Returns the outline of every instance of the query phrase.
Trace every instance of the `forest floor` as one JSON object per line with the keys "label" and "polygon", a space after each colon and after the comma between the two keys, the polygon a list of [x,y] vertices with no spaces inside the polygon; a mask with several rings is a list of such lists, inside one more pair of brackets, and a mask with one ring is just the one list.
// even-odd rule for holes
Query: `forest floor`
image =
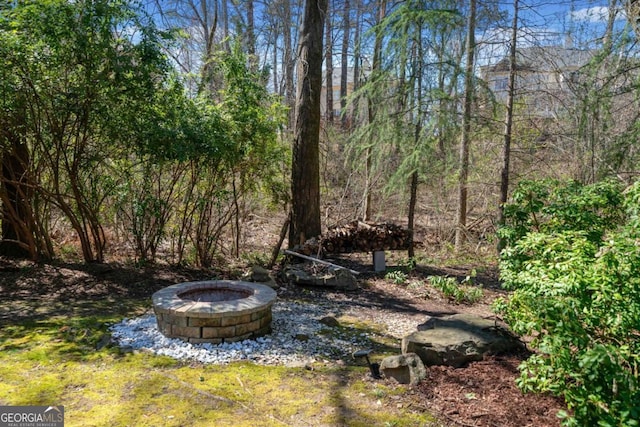
{"label": "forest floor", "polygon": [[[324,377],[345,374],[338,382],[342,389],[354,391],[349,401],[352,406],[362,406],[358,416],[348,411],[333,399],[318,398],[321,406],[335,406],[331,417],[306,413],[302,403],[297,412],[288,416],[276,411],[278,423],[256,424],[257,417],[247,421],[247,425],[416,425],[461,426],[558,426],[560,421],[555,414],[564,407],[560,400],[544,395],[522,394],[514,383],[519,374],[517,367],[527,354],[493,355],[462,368],[429,367],[426,381],[414,387],[396,385],[390,380],[373,380],[366,367],[352,360],[330,361],[325,367],[295,369],[287,369],[289,383],[295,376],[303,380],[305,390],[321,393]],[[26,404],[19,396],[31,396],[24,389],[35,383],[16,377],[16,369],[39,371],[43,362],[35,366],[26,363],[43,356],[34,356],[35,347],[22,358],[18,349],[27,348],[26,340],[39,341],[46,333],[41,331],[45,324],[55,325],[52,334],[57,336],[53,343],[69,337],[69,327],[52,319],[84,318],[107,312],[110,320],[133,316],[149,310],[149,298],[154,291],[177,282],[211,278],[212,271],[181,269],[159,266],[142,268],[124,264],[37,264],[0,259],[0,359],[11,372],[1,370],[0,404]],[[361,271],[361,288],[354,292],[339,292],[284,285],[279,291],[279,298],[332,301],[336,300],[353,302],[353,307],[362,307],[362,321],[377,307],[414,315],[436,316],[466,312],[489,316],[491,302],[505,292],[500,288],[495,267],[473,264],[442,267],[418,265],[410,270],[398,265],[391,254],[388,258],[389,271],[406,271],[405,280],[393,281],[384,273],[373,273],[369,256],[350,256],[334,259],[336,263]],[[428,286],[428,277],[435,275],[463,278],[473,273],[475,283],[484,289],[484,298],[473,305],[456,304],[448,300],[438,291]],[[258,389],[249,392],[251,380],[234,373],[239,382],[236,386],[246,390],[254,399]],[[373,415],[385,412],[397,414],[383,423]],[[74,399],[54,394],[62,399],[69,398],[68,411],[78,410]],[[62,352],[58,364],[69,367],[71,362]],[[231,278],[243,270],[239,268],[222,273]],[[65,386],[65,393],[82,386],[72,383]],[[174,425],[192,423],[187,419],[176,418]],[[96,356],[80,356],[84,366]],[[203,367],[203,371],[212,376],[219,371]],[[19,325],[36,325],[28,333]],[[93,407],[100,404],[94,401],[79,407]],[[117,360],[101,356],[101,367],[109,360]],[[287,397],[282,402],[269,405],[288,405]],[[435,418],[420,418],[420,414],[429,414]],[[91,399],[86,389],[82,400]],[[400,342],[390,352],[399,352]],[[427,284],[418,288],[409,283]],[[100,338],[96,332],[92,344]],[[239,368],[228,367],[230,373]],[[273,383],[270,390],[280,387]],[[81,340],[74,335],[76,344]]]}

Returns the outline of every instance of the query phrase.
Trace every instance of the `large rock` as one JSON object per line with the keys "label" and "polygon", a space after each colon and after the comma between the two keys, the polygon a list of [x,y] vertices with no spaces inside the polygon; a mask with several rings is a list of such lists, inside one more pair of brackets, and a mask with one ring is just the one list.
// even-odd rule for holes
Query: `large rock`
{"label": "large rock", "polygon": [[251,271],[245,274],[242,278],[242,280],[256,283],[260,283],[268,286],[274,289],[278,289],[279,285],[277,283],[273,278],[270,273],[270,271],[264,268],[257,265],[251,266]]}
{"label": "large rock", "polygon": [[301,268],[293,267],[288,267],[284,273],[287,280],[291,283],[306,286],[316,286],[325,287],[343,290],[353,290],[358,289],[358,283],[356,278],[349,270],[341,268],[337,269],[330,269],[324,273],[316,275],[310,274]]}
{"label": "large rock", "polygon": [[426,369],[421,359],[414,353],[407,353],[407,354],[391,356],[384,358],[380,365],[380,371],[383,376],[394,379],[401,384],[407,384],[416,385],[426,378]]}
{"label": "large rock", "polygon": [[521,347],[521,342],[505,327],[496,324],[494,320],[467,314],[458,314],[441,318],[432,318],[418,326],[418,331],[404,337],[402,341],[402,353],[416,353],[425,365],[447,365],[455,367],[460,367],[470,362],[482,360],[484,355],[505,352]]}

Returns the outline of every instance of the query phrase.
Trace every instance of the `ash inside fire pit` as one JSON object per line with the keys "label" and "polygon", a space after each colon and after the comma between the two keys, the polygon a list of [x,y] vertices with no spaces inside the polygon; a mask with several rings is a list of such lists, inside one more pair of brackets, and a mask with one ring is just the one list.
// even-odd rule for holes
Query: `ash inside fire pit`
{"label": "ash inside fire pit", "polygon": [[185,300],[200,302],[209,302],[228,301],[246,298],[252,295],[252,292],[244,290],[236,290],[228,288],[216,288],[212,289],[206,289],[204,290],[198,289],[177,294],[179,297]]}

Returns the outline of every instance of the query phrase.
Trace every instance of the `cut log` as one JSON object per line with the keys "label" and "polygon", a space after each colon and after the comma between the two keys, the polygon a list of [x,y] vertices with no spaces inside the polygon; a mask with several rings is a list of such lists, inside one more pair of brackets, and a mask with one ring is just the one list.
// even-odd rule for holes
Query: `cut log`
{"label": "cut log", "polygon": [[326,234],[320,237],[320,245],[322,249],[328,253],[361,252],[370,252],[388,250],[397,250],[408,249],[410,240],[410,234],[409,230],[397,225],[389,223],[376,224],[366,223],[359,221],[354,221],[350,223],[330,229]]}
{"label": "cut log", "polygon": [[327,233],[319,237],[310,239],[303,244],[293,248],[294,251],[308,256],[315,255],[319,257],[325,254],[331,254],[361,252],[371,252],[389,250],[408,250],[410,243],[410,231],[398,225],[389,223],[373,224],[360,221],[354,221],[347,224],[331,228]]}

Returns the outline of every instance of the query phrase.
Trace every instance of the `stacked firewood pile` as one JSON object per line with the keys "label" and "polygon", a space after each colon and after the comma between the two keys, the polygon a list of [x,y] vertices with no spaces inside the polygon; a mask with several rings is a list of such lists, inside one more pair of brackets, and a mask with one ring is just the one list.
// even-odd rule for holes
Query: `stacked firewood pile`
{"label": "stacked firewood pile", "polygon": [[309,240],[298,247],[294,248],[295,251],[306,255],[317,255],[335,253],[368,252],[391,250],[407,250],[410,243],[410,231],[396,224],[386,223],[376,224],[359,221],[353,221],[345,225],[333,227],[324,235]]}

